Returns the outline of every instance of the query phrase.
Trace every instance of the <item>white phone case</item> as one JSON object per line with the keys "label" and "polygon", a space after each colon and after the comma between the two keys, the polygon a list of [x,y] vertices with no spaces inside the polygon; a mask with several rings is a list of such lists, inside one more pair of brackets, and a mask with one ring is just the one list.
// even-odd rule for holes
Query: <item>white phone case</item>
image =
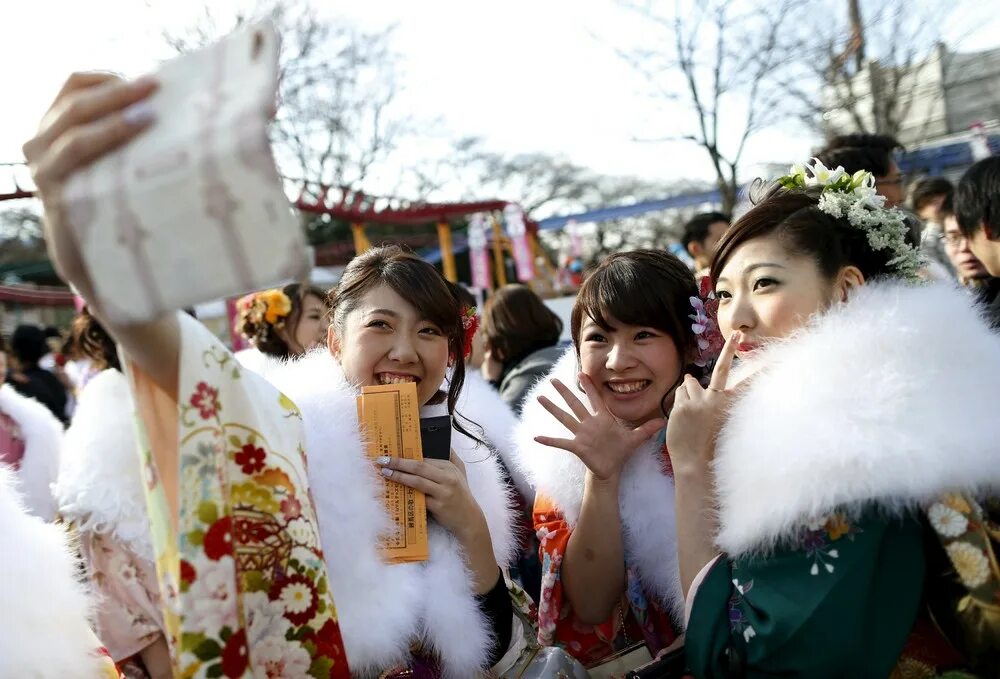
{"label": "white phone case", "polygon": [[153,125],[129,144],[74,175],[64,188],[67,213],[92,281],[99,306],[112,322],[131,323],[153,320],[166,312],[308,276],[311,263],[303,232],[282,189],[266,133],[276,103],[279,38],[270,22],[250,25],[201,50],[165,62],[156,75],[161,87],[149,100],[157,116]]}

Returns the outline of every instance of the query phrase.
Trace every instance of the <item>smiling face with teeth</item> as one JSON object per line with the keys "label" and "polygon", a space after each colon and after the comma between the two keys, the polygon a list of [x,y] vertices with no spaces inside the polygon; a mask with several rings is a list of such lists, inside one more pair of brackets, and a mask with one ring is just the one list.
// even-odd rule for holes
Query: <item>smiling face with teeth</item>
{"label": "smiling face with teeth", "polygon": [[676,383],[683,367],[682,358],[672,338],[664,331],[655,328],[624,324],[612,317],[606,318],[608,326],[604,327],[588,316],[581,325],[579,349],[581,369],[596,385],[609,411],[618,419],[638,426],[653,419],[662,417],[661,402],[664,396]]}
{"label": "smiling face with teeth", "polygon": [[328,338],[328,346],[341,365],[348,379],[359,387],[410,382],[416,382],[419,402],[423,406],[436,395],[445,378],[449,352],[448,339],[439,327],[427,319],[412,305],[387,285],[380,285],[368,291],[361,300],[346,316],[341,327],[331,326]]}

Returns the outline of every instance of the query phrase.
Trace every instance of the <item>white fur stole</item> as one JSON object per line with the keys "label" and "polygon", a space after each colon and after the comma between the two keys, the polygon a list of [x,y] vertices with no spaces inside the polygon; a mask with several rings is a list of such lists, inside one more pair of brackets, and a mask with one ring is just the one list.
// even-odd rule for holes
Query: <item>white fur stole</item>
{"label": "white fur stole", "polygon": [[0,585],[0,677],[36,677],[40,679],[92,679],[102,675],[97,655],[97,640],[88,626],[90,603],[84,588],[78,581],[78,565],[62,527],[47,523],[25,511],[11,470],[0,467],[0,550],[4,565]]}
{"label": "white fur stole", "polygon": [[[347,655],[353,671],[360,676],[374,675],[409,658],[410,643],[418,640],[440,656],[447,678],[467,679],[484,670],[492,634],[471,587],[471,577],[456,538],[439,526],[429,525],[430,559],[427,563],[394,565],[384,564],[379,549],[380,539],[392,529],[381,501],[381,480],[364,450],[356,416],[356,389],[347,382],[340,367],[324,347],[296,361],[282,364],[271,362],[261,372],[297,405],[304,417],[310,483],[319,518],[321,538]],[[453,431],[453,448],[465,463],[469,485],[485,515],[498,563],[503,567],[512,561],[516,548],[510,495],[497,463],[488,450]]]}
{"label": "white fur stole", "polygon": [[25,451],[18,470],[14,475],[17,490],[22,496],[24,505],[30,513],[47,521],[53,520],[56,512],[56,504],[51,487],[56,480],[60,463],[60,444],[63,437],[63,426],[44,405],[15,391],[12,386],[5,384],[0,387],[0,409],[17,423],[25,443]]}
{"label": "white fur stole", "polygon": [[967,294],[946,282],[913,286],[899,283],[872,283],[857,291],[846,304],[838,305],[793,336],[763,350],[738,372],[752,373],[746,390],[733,406],[719,439],[714,470],[720,511],[719,546],[730,555],[765,551],[808,521],[818,519],[839,508],[859,508],[873,503],[891,514],[915,507],[946,491],[989,492],[1000,490],[1000,335],[990,330]]}

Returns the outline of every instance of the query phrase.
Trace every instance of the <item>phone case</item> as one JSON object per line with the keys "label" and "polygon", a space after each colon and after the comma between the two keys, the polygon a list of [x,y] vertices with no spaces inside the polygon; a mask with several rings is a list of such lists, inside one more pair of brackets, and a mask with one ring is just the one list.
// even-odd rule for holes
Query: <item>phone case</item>
{"label": "phone case", "polygon": [[248,26],[203,49],[166,62],[156,74],[161,88],[148,100],[156,113],[156,122],[133,141],[72,176],[63,190],[67,213],[92,280],[98,304],[111,321],[125,323],[153,320],[165,312],[306,277],[311,265],[304,235],[285,195],[272,156],[267,130],[276,103],[279,38],[270,21]]}
{"label": "phone case", "polygon": [[420,421],[421,445],[424,459],[431,459],[446,460],[450,459],[451,441],[451,417],[445,416],[422,417]]}

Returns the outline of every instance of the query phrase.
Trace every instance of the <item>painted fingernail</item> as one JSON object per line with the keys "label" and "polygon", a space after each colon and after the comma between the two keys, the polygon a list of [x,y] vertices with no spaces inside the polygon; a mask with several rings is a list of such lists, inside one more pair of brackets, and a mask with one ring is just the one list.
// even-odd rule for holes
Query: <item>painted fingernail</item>
{"label": "painted fingernail", "polygon": [[145,75],[133,80],[130,84],[131,88],[136,91],[144,91],[158,84],[158,82],[154,76],[150,75]]}
{"label": "painted fingernail", "polygon": [[383,468],[382,470],[381,468],[381,473],[384,477],[388,478],[392,476],[393,472],[393,470],[388,468]]}
{"label": "painted fingernail", "polygon": [[376,459],[378,464],[383,466],[389,464],[391,460],[392,459],[388,456],[381,456]]}
{"label": "painted fingernail", "polygon": [[155,117],[155,113],[151,104],[147,101],[142,101],[131,105],[124,110],[122,114],[123,118],[127,124],[134,126],[140,126],[150,123]]}

